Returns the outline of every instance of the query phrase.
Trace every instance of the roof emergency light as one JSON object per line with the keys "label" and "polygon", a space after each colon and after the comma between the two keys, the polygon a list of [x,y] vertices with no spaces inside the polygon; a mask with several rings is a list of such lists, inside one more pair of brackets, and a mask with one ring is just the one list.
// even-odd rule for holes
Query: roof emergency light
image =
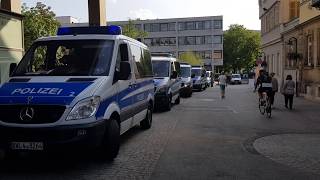
{"label": "roof emergency light", "polygon": [[120,35],[122,34],[122,30],[120,26],[117,26],[111,25],[109,26],[91,27],[60,27],[58,30],[57,34],[58,36],[69,35],[75,35],[90,34],[109,35]]}

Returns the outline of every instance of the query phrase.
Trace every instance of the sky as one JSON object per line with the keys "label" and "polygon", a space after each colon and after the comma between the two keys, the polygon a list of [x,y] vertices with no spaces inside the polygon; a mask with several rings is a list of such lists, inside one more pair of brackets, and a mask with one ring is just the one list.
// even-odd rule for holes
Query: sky
{"label": "sky", "polygon": [[[259,9],[258,4],[258,0],[107,0],[107,21],[117,21],[140,18],[141,19],[153,19],[174,18],[191,17],[224,15],[224,30],[227,30],[230,24],[240,24],[251,30],[260,30]],[[21,0],[29,7],[35,6],[36,2],[42,2],[47,5],[50,6],[57,16],[71,16],[76,18],[81,22],[88,22],[88,13],[87,0]]]}

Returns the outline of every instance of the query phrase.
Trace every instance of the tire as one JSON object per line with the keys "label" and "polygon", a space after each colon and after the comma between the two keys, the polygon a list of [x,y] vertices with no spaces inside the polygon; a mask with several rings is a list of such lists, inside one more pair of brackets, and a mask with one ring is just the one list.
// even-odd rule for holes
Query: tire
{"label": "tire", "polygon": [[272,110],[271,105],[269,99],[267,102],[266,109],[267,117],[270,118],[271,118],[272,114]]}
{"label": "tire", "polygon": [[152,125],[152,107],[153,106],[149,105],[145,119],[140,122],[140,125],[142,129],[147,130],[145,129],[150,129]]}
{"label": "tire", "polygon": [[106,160],[111,161],[116,157],[117,157],[119,151],[120,145],[120,128],[118,123],[115,119],[111,118],[108,123],[106,127],[106,131],[104,136],[102,144],[99,148],[98,150],[99,156],[102,160]]}
{"label": "tire", "polygon": [[178,95],[178,97],[175,101],[176,106],[177,105],[180,104],[180,95]]}
{"label": "tire", "polygon": [[259,98],[259,110],[262,115],[264,115],[266,110],[265,107],[265,105],[262,105],[262,99]]}
{"label": "tire", "polygon": [[168,98],[168,100],[167,104],[165,108],[166,111],[171,111],[172,103],[172,97],[171,94]]}

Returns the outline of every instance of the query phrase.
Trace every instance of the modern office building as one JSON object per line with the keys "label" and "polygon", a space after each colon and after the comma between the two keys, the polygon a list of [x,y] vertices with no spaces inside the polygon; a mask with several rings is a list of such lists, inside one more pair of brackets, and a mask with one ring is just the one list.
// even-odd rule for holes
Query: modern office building
{"label": "modern office building", "polygon": [[[218,67],[223,65],[223,16],[211,16],[209,17],[202,17],[182,18],[168,19],[140,20],[134,21],[136,28],[147,32],[148,36],[142,39],[145,44],[150,47],[152,53],[172,53],[177,57],[186,52],[194,52],[202,59],[205,66],[210,71],[214,66]],[[108,24],[120,25],[124,25],[128,23],[128,21],[115,21],[113,22],[108,22]]]}
{"label": "modern office building", "polygon": [[[148,36],[140,40],[148,46],[153,53],[171,53],[178,57],[183,53],[191,51],[195,53],[201,57],[206,68],[210,71],[213,67],[218,67],[223,65],[223,16],[212,16],[208,17],[199,17],[185,18],[165,19],[143,20],[134,20],[135,27],[148,33]],[[63,19],[67,21],[61,22],[64,26],[87,26],[89,23],[71,23],[72,20],[70,16],[68,21],[65,17]],[[124,26],[124,25],[128,24],[128,21],[109,21],[108,24]],[[64,22],[70,22],[69,25]]]}

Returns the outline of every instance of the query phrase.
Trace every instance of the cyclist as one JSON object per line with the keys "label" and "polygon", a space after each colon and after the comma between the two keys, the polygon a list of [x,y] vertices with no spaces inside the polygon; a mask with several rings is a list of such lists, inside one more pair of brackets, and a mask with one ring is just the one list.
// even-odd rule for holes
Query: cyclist
{"label": "cyclist", "polygon": [[272,89],[272,79],[268,74],[268,73],[263,70],[260,70],[259,73],[259,77],[257,79],[255,86],[255,91],[253,92],[256,92],[256,90],[259,86],[258,93],[260,98],[263,99],[263,95],[264,91],[266,93],[268,97],[271,97]]}

